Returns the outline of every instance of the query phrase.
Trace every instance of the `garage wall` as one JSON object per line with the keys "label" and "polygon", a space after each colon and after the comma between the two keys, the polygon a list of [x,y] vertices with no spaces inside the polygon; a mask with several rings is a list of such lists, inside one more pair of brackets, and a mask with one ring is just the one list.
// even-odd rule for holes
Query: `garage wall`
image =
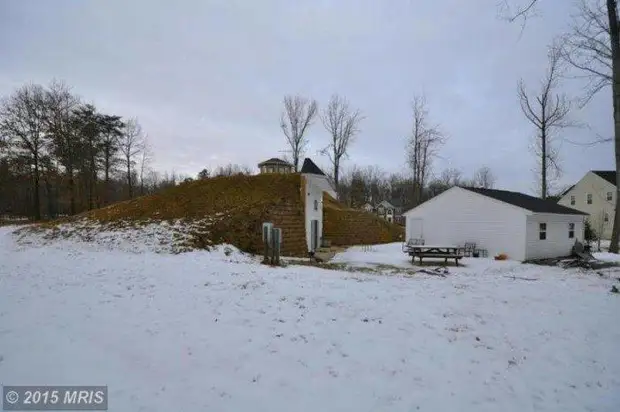
{"label": "garage wall", "polygon": [[[534,214],[527,217],[526,259],[536,259],[540,258],[569,256],[576,239],[583,242],[584,228],[584,216],[576,215]],[[540,240],[539,238],[539,223],[547,223],[546,240]],[[575,238],[569,238],[569,223],[575,223]]]}
{"label": "garage wall", "polygon": [[[432,199],[407,213],[406,220],[408,224],[415,218],[422,218],[422,236],[427,244],[462,245],[466,242],[475,242],[479,248],[487,249],[490,256],[505,252],[511,260],[525,260],[526,219],[527,211],[481,195],[459,188],[455,187]],[[408,234],[414,232],[409,228]]]}

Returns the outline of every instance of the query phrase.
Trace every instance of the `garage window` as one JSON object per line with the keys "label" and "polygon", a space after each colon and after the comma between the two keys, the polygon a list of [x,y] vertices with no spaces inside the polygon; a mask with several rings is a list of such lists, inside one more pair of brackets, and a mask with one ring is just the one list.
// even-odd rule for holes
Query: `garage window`
{"label": "garage window", "polygon": [[576,200],[574,195],[571,195],[570,198],[570,203],[571,205],[575,205],[576,204]]}
{"label": "garage window", "polygon": [[613,200],[613,196],[612,192],[607,192],[606,196],[606,200],[608,201],[612,201]]}
{"label": "garage window", "polygon": [[609,222],[609,214],[605,212],[604,215],[604,222],[607,223]]}
{"label": "garage window", "polygon": [[573,223],[569,223],[569,232],[568,237],[572,239],[573,237],[574,239],[574,232],[575,224]]}
{"label": "garage window", "polygon": [[590,193],[589,192],[586,196],[586,203],[590,205],[592,204],[592,194]]}
{"label": "garage window", "polygon": [[539,223],[539,238],[540,240],[544,240],[548,237],[546,235],[547,233],[547,227],[546,223]]}

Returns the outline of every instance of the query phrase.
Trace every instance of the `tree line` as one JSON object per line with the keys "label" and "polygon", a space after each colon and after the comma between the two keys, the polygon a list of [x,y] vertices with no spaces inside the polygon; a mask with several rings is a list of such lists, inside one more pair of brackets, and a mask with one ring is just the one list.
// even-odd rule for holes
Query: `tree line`
{"label": "tree line", "polygon": [[162,175],[151,170],[149,166],[152,156],[148,143],[147,136],[136,119],[103,112],[93,105],[82,100],[64,82],[54,81],[47,86],[29,84],[22,86],[0,101],[0,213],[19,216],[29,216],[36,220],[64,215],[71,215],[151,192],[175,184],[180,178],[175,173]]}
{"label": "tree line", "polygon": [[412,127],[405,146],[406,162],[409,168],[408,172],[388,174],[376,165],[362,168],[355,165],[343,172],[343,160],[348,157],[349,150],[360,130],[360,125],[364,117],[359,110],[353,108],[345,97],[334,93],[323,110],[319,110],[316,100],[298,95],[288,95],[284,97],[280,125],[286,139],[287,149],[295,171],[299,171],[299,164],[308,144],[307,132],[318,116],[329,137],[329,144],[319,151],[328,158],[331,169],[330,177],[341,201],[352,207],[360,207],[366,203],[376,204],[384,200],[390,201],[396,199],[402,206],[413,207],[455,185],[464,185],[491,188],[495,183],[495,178],[488,167],[482,167],[469,179],[464,178],[461,171],[453,168],[445,170],[436,176],[433,172],[432,164],[446,138],[437,125],[431,122],[425,97],[421,95],[413,98],[412,105]]}

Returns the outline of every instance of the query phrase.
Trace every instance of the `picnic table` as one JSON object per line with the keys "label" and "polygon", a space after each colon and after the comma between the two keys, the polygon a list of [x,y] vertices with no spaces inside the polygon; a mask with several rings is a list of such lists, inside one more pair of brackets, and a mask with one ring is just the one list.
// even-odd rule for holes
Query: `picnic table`
{"label": "picnic table", "polygon": [[412,257],[412,263],[415,263],[415,258],[417,256],[421,265],[423,258],[443,258],[447,264],[448,259],[454,259],[456,266],[458,266],[458,262],[463,256],[460,252],[461,247],[450,245],[411,245],[407,244],[404,251]]}

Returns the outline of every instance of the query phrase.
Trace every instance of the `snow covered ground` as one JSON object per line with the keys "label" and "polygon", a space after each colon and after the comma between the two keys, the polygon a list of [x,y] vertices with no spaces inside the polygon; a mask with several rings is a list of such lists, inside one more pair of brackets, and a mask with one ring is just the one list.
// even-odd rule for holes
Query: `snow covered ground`
{"label": "snow covered ground", "polygon": [[[258,265],[253,258],[233,251],[194,252],[177,255],[144,251],[132,253],[96,243],[81,243],[69,240],[18,245],[8,228],[0,228],[0,384],[109,385],[109,411],[506,411],[620,411],[620,296],[609,292],[620,273],[607,268],[603,274],[469,258],[462,269],[451,267],[447,278],[426,275],[390,276],[323,270],[299,265],[275,269]],[[337,261],[363,266],[375,264],[410,265],[397,244],[373,247],[369,252],[356,247],[335,257]]]}

